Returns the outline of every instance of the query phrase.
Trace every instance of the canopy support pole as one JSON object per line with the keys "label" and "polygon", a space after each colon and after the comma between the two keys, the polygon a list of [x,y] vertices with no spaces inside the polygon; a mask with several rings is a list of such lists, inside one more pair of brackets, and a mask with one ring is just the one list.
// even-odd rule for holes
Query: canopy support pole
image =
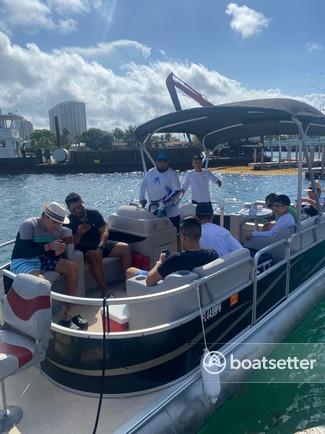
{"label": "canopy support pole", "polygon": [[205,136],[202,141],[202,145],[203,151],[204,151],[206,155],[205,164],[205,170],[209,169],[208,168],[209,162],[209,154],[205,144]]}
{"label": "canopy support pole", "polygon": [[147,171],[146,163],[145,161],[143,147],[142,142],[140,145],[140,153],[142,165],[142,167],[145,174]]}
{"label": "canopy support pole", "polygon": [[316,189],[314,176],[311,163],[306,145],[306,138],[309,125],[304,132],[304,129],[302,123],[296,117],[292,117],[292,119],[295,123],[298,129],[299,133],[299,139],[300,139],[298,155],[299,155],[298,162],[298,182],[297,191],[298,195],[297,202],[297,223],[298,233],[301,229],[301,209],[302,187],[302,165],[303,151],[304,151],[308,167],[310,180],[312,184],[313,191],[317,206],[317,210],[319,215],[321,214],[319,200]]}

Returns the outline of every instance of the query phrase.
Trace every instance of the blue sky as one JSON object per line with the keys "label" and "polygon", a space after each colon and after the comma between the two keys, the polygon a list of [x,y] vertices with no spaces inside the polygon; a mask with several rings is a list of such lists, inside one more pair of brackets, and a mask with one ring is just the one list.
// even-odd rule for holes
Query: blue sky
{"label": "blue sky", "polygon": [[[232,101],[269,96],[285,96],[301,99],[319,108],[325,104],[325,79],[324,56],[325,45],[323,23],[325,4],[323,0],[248,0],[243,3],[220,0],[0,0],[0,107],[4,112],[16,110],[33,121],[35,127],[48,127],[47,110],[58,102],[70,99],[86,101],[88,125],[109,129],[143,122],[173,109],[164,84],[166,76],[172,71],[217,104]],[[183,97],[182,102],[185,107],[195,106],[195,102]]]}

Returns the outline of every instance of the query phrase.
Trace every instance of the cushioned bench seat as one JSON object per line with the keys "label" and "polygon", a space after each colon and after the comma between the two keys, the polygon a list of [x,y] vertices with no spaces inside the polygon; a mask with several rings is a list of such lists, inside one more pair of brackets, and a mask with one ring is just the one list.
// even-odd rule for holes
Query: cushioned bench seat
{"label": "cushioned bench seat", "polygon": [[[201,286],[201,299],[202,307],[212,303],[216,300],[231,293],[235,289],[249,284],[251,278],[252,268],[252,261],[249,250],[244,248],[233,252],[221,258],[219,258],[203,266],[194,268],[193,272],[197,273],[200,277],[205,277],[218,272],[216,276]],[[227,270],[221,273],[219,273],[223,270]]]}
{"label": "cushioned bench seat", "polygon": [[[146,301],[139,303],[129,304],[129,325],[131,330],[135,330],[157,326],[175,321],[189,314],[198,309],[198,302],[195,287],[179,294],[173,294],[166,298],[159,298],[154,301]],[[126,285],[128,297],[132,297],[144,295],[150,295],[172,289],[178,288],[184,285],[190,285],[194,280],[199,278],[197,274],[189,271],[181,271],[168,275],[164,280],[153,286],[146,286],[146,276],[137,276],[127,280]]]}

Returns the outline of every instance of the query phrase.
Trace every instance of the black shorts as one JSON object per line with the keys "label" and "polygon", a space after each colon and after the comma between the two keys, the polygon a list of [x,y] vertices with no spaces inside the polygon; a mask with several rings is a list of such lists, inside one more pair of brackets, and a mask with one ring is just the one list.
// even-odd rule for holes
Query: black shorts
{"label": "black shorts", "polygon": [[175,217],[169,217],[169,218],[172,223],[176,228],[177,230],[177,234],[179,233],[180,223],[180,217],[179,215]]}
{"label": "black shorts", "polygon": [[[108,257],[113,249],[117,243],[117,241],[114,241],[110,240],[101,248],[103,257]],[[77,249],[83,252],[84,254],[91,250],[96,250],[96,248],[91,248],[84,246],[77,246]]]}
{"label": "black shorts", "polygon": [[117,241],[114,241],[110,240],[101,248],[103,255],[103,257],[108,257],[117,243]]}

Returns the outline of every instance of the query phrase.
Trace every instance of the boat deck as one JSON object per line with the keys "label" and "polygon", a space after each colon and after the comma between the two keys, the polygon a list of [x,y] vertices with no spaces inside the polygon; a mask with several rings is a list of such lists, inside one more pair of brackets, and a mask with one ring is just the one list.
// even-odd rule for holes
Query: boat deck
{"label": "boat deck", "polygon": [[[8,405],[15,405],[23,409],[23,418],[17,426],[10,430],[10,434],[33,434],[37,433],[68,434],[74,433],[87,434],[92,433],[96,417],[98,402],[98,397],[83,396],[63,389],[50,381],[36,368],[32,367],[6,379],[5,381]],[[103,398],[102,407],[97,432],[99,434],[107,434],[117,432],[125,432],[124,425],[129,424],[131,419],[138,419],[150,409],[155,406],[170,394],[179,385],[175,385],[165,389],[135,397],[122,398]]]}

